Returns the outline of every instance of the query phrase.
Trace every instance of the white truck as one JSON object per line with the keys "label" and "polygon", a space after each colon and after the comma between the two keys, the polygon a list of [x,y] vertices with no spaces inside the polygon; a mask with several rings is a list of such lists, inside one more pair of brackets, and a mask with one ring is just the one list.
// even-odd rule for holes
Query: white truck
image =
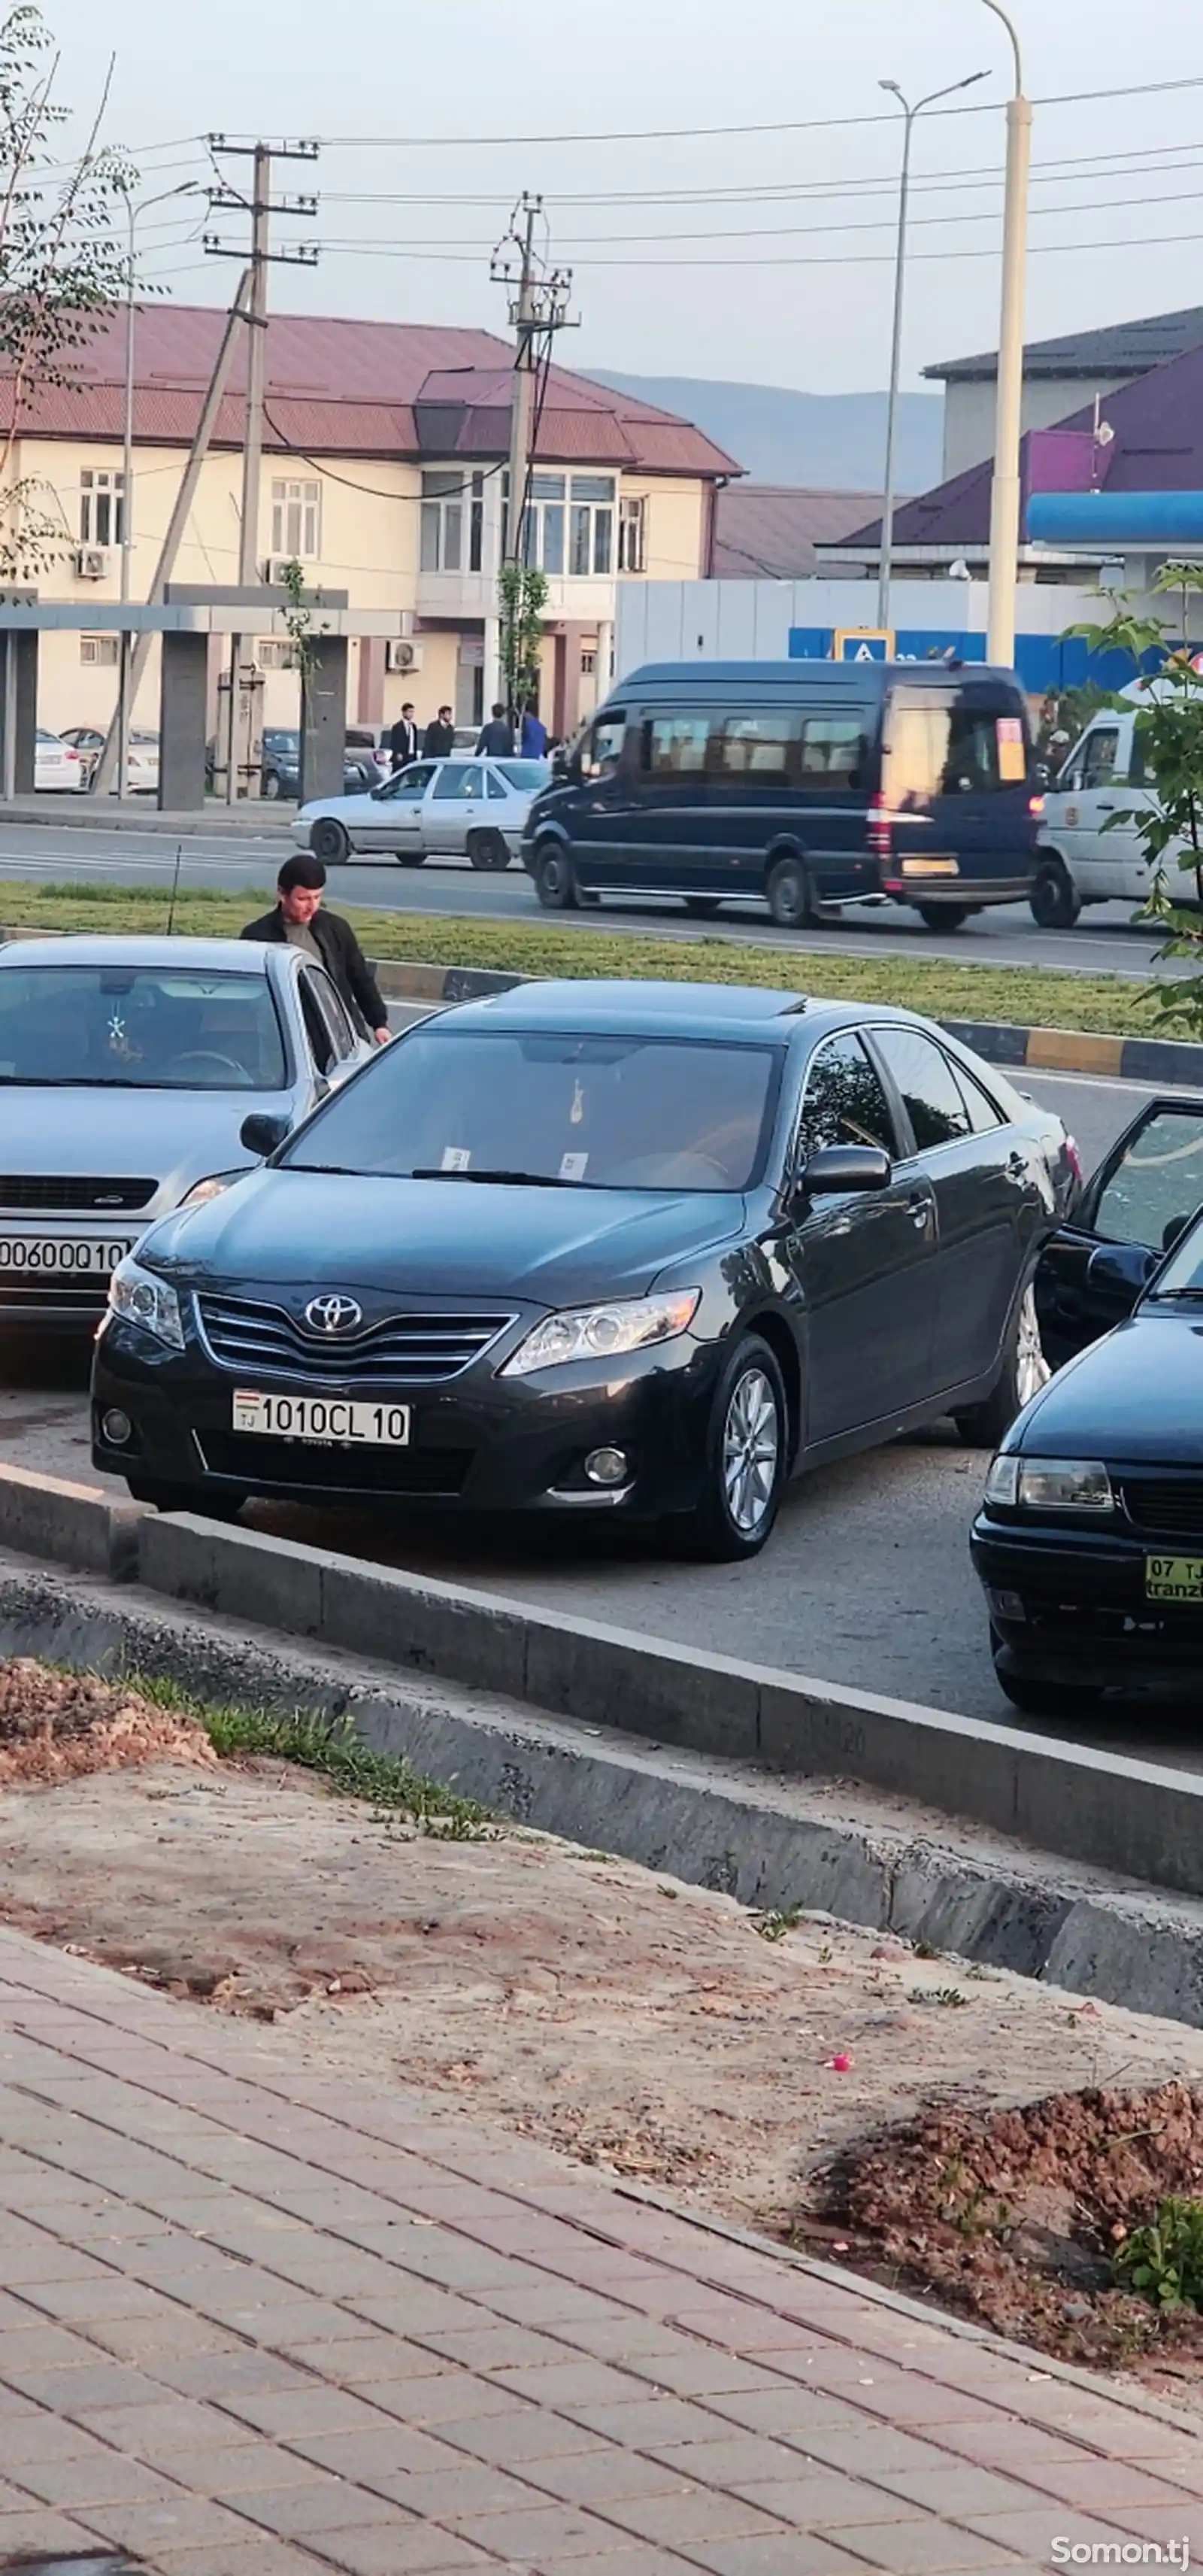
{"label": "white truck", "polygon": [[[1031,915],[1042,928],[1072,928],[1083,906],[1116,900],[1140,904],[1147,898],[1152,878],[1135,822],[1107,828],[1109,816],[1150,807],[1155,799],[1145,782],[1141,738],[1135,726],[1139,705],[1129,710],[1101,709],[1068,756],[1046,794],[1045,815],[1040,835],[1038,872],[1030,896]],[[1194,873],[1179,867],[1177,852],[1169,850],[1163,863],[1168,889],[1176,903],[1195,904],[1200,900]]]}

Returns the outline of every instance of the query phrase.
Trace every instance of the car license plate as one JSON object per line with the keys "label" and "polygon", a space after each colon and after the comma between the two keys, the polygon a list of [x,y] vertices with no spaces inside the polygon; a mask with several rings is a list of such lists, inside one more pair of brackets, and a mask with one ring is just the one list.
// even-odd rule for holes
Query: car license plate
{"label": "car license plate", "polygon": [[1166,1603],[1203,1603],[1203,1558],[1148,1555],[1146,1559],[1145,1576],[1146,1599]]}
{"label": "car license plate", "polygon": [[69,1238],[24,1236],[4,1236],[0,1238],[0,1278],[30,1275],[50,1275],[107,1278],[135,1247],[132,1239]]}
{"label": "car license plate", "polygon": [[277,1395],[251,1390],[234,1390],[232,1402],[233,1427],[235,1432],[334,1445],[362,1444],[392,1447],[409,1445],[411,1435],[411,1407],[404,1405],[353,1401],[339,1398]]}

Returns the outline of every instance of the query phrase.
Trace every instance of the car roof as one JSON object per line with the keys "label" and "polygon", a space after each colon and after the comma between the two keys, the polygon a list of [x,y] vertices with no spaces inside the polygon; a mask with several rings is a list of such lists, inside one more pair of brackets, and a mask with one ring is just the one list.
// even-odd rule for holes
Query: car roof
{"label": "car roof", "polygon": [[515,1031],[545,1029],[568,1034],[603,1033],[704,1038],[712,1041],[773,1043],[783,1048],[802,1042],[807,1048],[821,1036],[842,1028],[891,1023],[930,1030],[932,1023],[915,1013],[885,1003],[817,998],[795,990],[698,982],[583,978],[534,980],[497,994],[451,1006],[423,1025],[490,1028]]}
{"label": "car roof", "polygon": [[39,939],[12,941],[0,945],[0,968],[24,965],[185,967],[204,972],[258,972],[265,975],[270,971],[271,950],[265,943],[173,935],[129,936],[77,933]]}

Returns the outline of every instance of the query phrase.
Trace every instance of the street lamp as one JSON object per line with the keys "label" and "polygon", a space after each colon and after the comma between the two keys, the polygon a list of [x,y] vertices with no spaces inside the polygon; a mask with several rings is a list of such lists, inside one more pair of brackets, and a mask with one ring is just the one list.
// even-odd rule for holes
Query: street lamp
{"label": "street lamp", "polygon": [[911,143],[915,119],[928,107],[987,78],[986,72],[977,72],[909,104],[897,82],[883,79],[878,85],[896,98],[904,114],[904,136],[900,183],[890,382],[888,399],[884,494],[879,571],[877,618],[879,628],[889,628],[895,498],[895,462],[896,422],[900,370]]}
{"label": "street lamp", "polygon": [[1022,419],[1024,296],[1032,107],[1023,90],[1021,53],[1016,28],[1000,0],[984,0],[984,4],[1001,20],[1009,36],[1014,56],[1015,90],[1007,105],[1007,134],[1002,277],[995,438],[991,499],[987,660],[1010,667],[1014,661],[1017,564],[1020,524],[1020,448]]}
{"label": "street lamp", "polygon": [[[120,600],[125,605],[130,597],[133,538],[133,424],[135,367],[134,356],[136,316],[135,283],[136,227],[141,217],[153,207],[182,196],[197,193],[197,182],[188,181],[136,203],[131,196],[127,200],[128,235],[129,239],[125,323],[125,366],[122,504],[122,533],[120,553]],[[127,792],[130,715],[129,682],[132,638],[124,628],[120,637],[120,655],[116,765],[118,797],[123,800]],[[103,758],[94,775],[93,785],[107,786],[107,765]]]}

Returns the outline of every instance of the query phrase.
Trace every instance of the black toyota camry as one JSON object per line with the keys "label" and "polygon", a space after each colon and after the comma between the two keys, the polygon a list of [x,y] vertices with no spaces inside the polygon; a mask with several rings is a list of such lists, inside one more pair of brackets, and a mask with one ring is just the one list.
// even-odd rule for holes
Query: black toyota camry
{"label": "black toyota camry", "polygon": [[572,982],[535,984],[427,1020],[378,1057],[285,1142],[252,1119],[243,1140],[270,1162],[153,1230],[116,1274],[94,1366],[94,1459],[148,1503],[228,1512],[252,1494],[352,1502],[368,1496],[483,1512],[611,1513],[683,1526],[700,1554],[750,1556],[769,1535],[785,1476],[951,1411],[968,1439],[991,1446],[1044,1375],[1031,1284],[1039,1249],[1068,1204],[1075,1174],[1063,1128],[950,1038],[904,1012],[807,1001],[792,993],[707,986]]}

